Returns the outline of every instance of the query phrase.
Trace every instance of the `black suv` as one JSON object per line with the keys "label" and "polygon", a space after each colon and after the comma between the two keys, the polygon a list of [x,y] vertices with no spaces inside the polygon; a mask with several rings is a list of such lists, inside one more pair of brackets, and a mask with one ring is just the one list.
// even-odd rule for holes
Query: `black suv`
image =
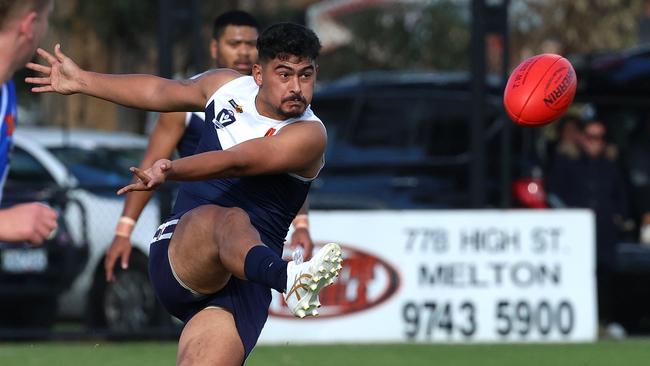
{"label": "black suv", "polygon": [[[328,143],[325,167],[313,185],[310,194],[311,207],[318,209],[355,209],[464,208],[473,207],[470,199],[471,129],[471,102],[470,79],[468,73],[427,73],[386,71],[357,74],[324,85],[315,92],[313,106],[315,113],[324,121],[328,131]],[[533,174],[539,162],[532,142],[539,130],[516,127],[504,116],[502,104],[502,88],[498,80],[488,80],[488,94],[485,100],[485,142],[487,178],[484,182],[488,207],[503,207],[503,196],[515,194],[509,206],[544,206],[541,190],[527,189],[522,190],[517,187],[541,183]],[[507,168],[513,178],[504,187],[502,156],[504,147],[510,150],[512,159]],[[501,137],[505,127],[510,129],[515,135],[506,146]]]}

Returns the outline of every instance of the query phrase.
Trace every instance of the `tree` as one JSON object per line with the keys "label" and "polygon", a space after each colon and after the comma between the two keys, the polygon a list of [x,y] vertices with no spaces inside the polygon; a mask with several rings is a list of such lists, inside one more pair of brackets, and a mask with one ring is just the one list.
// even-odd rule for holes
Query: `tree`
{"label": "tree", "polygon": [[409,69],[434,70],[461,70],[467,68],[469,61],[468,47],[470,34],[466,7],[458,6],[455,2],[442,0],[434,3],[410,3],[386,5],[341,15],[337,20],[348,29],[353,36],[348,44],[323,55],[323,64],[328,66],[321,69],[323,78],[332,78],[359,71],[378,69],[390,70]]}
{"label": "tree", "polygon": [[637,26],[644,0],[513,0],[511,5],[510,18],[514,63],[527,56],[542,52],[545,41],[552,40],[556,41],[560,47],[559,51],[564,54],[586,53],[595,51],[614,50],[633,46],[637,40]]}
{"label": "tree", "polygon": [[[63,51],[74,59],[83,68],[101,72],[130,72],[155,73],[157,10],[156,2],[120,0],[92,2],[79,0],[69,0],[64,2],[57,2],[51,20],[51,27],[43,46],[51,51],[55,43],[61,43]],[[17,83],[22,93],[19,102],[29,110],[40,110],[39,117],[35,117],[36,122],[61,126],[99,128],[108,130],[119,129],[135,131],[142,131],[145,120],[145,112],[122,107],[91,97],[79,95],[68,97],[50,94],[36,96],[28,92],[28,87],[22,83]],[[40,108],[35,108],[37,100]],[[22,77],[28,72],[23,70]]]}

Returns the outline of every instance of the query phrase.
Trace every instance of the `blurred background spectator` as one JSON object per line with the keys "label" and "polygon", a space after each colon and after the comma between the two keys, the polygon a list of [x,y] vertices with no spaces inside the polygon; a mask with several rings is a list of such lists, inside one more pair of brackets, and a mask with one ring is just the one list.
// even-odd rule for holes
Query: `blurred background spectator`
{"label": "blurred background spectator", "polygon": [[639,133],[635,134],[632,139],[628,148],[627,161],[627,169],[628,177],[631,188],[631,198],[633,213],[639,224],[639,239],[642,244],[650,245],[650,114],[641,121],[641,127]]}
{"label": "blurred background spectator", "polygon": [[558,153],[551,165],[547,178],[548,192],[566,207],[588,208],[594,211],[596,220],[596,243],[598,298],[599,319],[602,325],[607,326],[612,333],[620,335],[621,329],[612,318],[612,302],[616,253],[616,245],[619,241],[620,227],[627,215],[627,197],[623,177],[618,165],[618,157],[617,150],[607,143],[605,125],[596,115],[581,123],[577,141],[578,150],[576,154]]}
{"label": "blurred background spectator", "polygon": [[551,157],[553,160],[555,155],[563,155],[570,158],[576,158],[579,154],[580,124],[580,120],[578,116],[574,115],[569,115],[561,120],[558,125],[558,139]]}

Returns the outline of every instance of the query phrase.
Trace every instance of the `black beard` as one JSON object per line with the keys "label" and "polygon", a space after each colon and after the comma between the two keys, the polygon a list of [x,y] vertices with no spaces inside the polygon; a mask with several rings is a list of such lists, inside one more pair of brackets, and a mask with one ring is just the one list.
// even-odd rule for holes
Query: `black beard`
{"label": "black beard", "polygon": [[284,119],[288,119],[300,117],[305,111],[306,110],[303,110],[299,112],[286,112],[281,109],[281,107],[280,106],[277,110],[278,115],[282,116]]}

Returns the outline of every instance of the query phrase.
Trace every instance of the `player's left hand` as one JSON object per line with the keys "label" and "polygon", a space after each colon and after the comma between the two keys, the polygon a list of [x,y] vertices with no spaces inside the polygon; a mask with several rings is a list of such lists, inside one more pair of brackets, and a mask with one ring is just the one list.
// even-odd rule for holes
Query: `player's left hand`
{"label": "player's left hand", "polygon": [[155,162],[153,166],[145,170],[135,167],[131,167],[130,170],[136,177],[136,182],[126,186],[117,191],[118,196],[119,195],[133,191],[150,191],[155,189],[165,182],[168,173],[171,168],[171,161],[167,159],[160,159]]}
{"label": "player's left hand", "polygon": [[56,44],[53,55],[41,48],[36,49],[38,54],[51,66],[31,62],[25,65],[27,68],[40,73],[43,76],[37,77],[29,77],[25,78],[25,82],[34,85],[31,90],[36,93],[51,92],[56,92],[65,95],[74,94],[80,90],[81,78],[82,71],[74,61],[63,53],[59,44]]}
{"label": "player's left hand", "polygon": [[306,261],[311,259],[314,245],[309,232],[308,228],[304,227],[294,229],[291,238],[290,247],[295,249],[298,245],[303,247],[303,259]]}

